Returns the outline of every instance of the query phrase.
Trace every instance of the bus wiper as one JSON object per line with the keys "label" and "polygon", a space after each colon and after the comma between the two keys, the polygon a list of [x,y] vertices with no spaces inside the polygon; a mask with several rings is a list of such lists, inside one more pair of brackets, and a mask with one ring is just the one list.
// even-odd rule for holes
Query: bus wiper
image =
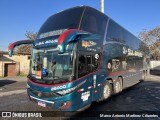
{"label": "bus wiper", "polygon": [[53,79],[59,79],[61,77],[57,76],[53,76]]}
{"label": "bus wiper", "polygon": [[[53,78],[52,83],[56,84],[66,82],[70,81],[67,79],[61,78],[58,76],[57,76]],[[56,78],[56,79],[55,80],[55,78]]]}

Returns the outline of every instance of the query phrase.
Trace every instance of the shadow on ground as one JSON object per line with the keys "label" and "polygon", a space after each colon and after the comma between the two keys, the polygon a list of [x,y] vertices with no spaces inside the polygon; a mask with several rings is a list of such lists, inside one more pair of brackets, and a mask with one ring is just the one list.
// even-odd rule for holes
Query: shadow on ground
{"label": "shadow on ground", "polygon": [[153,75],[160,76],[160,70],[156,69],[154,70],[150,70],[150,74]]}
{"label": "shadow on ground", "polygon": [[97,112],[99,112],[98,113],[102,111],[102,112],[107,111],[107,112],[118,111],[130,112],[137,111],[160,111],[160,107],[159,109],[160,103],[160,82],[156,81],[144,81],[137,84],[132,87],[126,89],[121,93],[117,95],[114,95],[109,99],[103,102],[95,102],[87,109],[81,112],[79,112],[72,116],[74,118],[85,118],[85,114],[87,117],[88,115],[91,116]]}
{"label": "shadow on ground", "polygon": [[10,80],[4,79],[5,80],[0,80],[0,87],[2,87],[6,85],[12,84],[18,81],[13,80]]}

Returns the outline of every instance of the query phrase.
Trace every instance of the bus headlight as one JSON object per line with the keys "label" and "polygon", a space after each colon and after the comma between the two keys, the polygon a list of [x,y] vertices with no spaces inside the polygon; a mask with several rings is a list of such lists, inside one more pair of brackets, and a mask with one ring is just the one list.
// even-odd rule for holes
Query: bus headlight
{"label": "bus headlight", "polygon": [[64,90],[56,92],[57,94],[64,95],[68,94],[72,92],[78,88],[78,86],[77,86]]}

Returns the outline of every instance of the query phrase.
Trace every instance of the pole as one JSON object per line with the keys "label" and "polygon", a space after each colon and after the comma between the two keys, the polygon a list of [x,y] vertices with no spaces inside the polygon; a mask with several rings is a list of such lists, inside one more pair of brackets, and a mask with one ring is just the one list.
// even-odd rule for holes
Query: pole
{"label": "pole", "polygon": [[2,52],[2,77],[4,77],[4,71],[3,70],[4,70],[3,66],[4,68],[3,63],[3,54]]}
{"label": "pole", "polygon": [[104,12],[104,0],[100,0],[100,10],[103,14]]}

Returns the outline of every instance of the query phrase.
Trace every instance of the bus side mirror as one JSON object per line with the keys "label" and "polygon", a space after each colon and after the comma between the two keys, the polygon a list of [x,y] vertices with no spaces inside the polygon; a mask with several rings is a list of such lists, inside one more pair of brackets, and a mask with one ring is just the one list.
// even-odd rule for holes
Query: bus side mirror
{"label": "bus side mirror", "polygon": [[63,42],[62,44],[60,44],[57,46],[59,50],[60,55],[61,54],[65,53],[65,50],[66,46]]}
{"label": "bus side mirror", "polygon": [[12,57],[14,48],[17,46],[24,44],[31,44],[35,41],[33,40],[23,40],[15,42],[10,45],[9,46],[8,48],[9,56]]}

